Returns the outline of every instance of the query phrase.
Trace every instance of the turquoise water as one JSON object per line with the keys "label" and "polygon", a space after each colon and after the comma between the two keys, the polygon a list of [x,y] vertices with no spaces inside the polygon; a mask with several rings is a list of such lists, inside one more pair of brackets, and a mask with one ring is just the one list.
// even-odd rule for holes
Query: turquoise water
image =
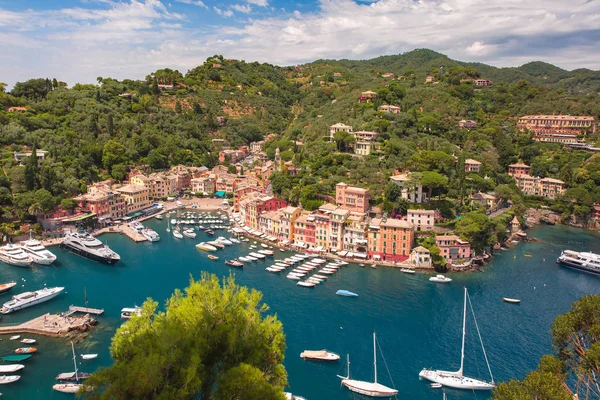
{"label": "turquoise water", "polygon": [[[274,276],[264,270],[268,262],[260,261],[235,271],[238,283],[262,290],[265,300],[283,321],[288,345],[285,363],[289,375],[290,391],[311,400],[324,399],[337,400],[363,398],[342,388],[336,374],[345,374],[345,363],[325,363],[305,362],[298,356],[303,349],[327,349],[343,355],[350,352],[352,376],[357,379],[372,380],[372,333],[375,329],[386,361],[379,357],[379,381],[391,386],[385,362],[401,399],[442,399],[441,389],[432,389],[417,377],[423,367],[451,370],[459,367],[462,300],[464,285],[469,291],[496,381],[519,378],[535,367],[540,356],[550,351],[549,329],[555,316],[567,310],[573,301],[585,294],[598,293],[600,280],[559,266],[554,261],[562,248],[600,251],[599,235],[579,229],[543,226],[530,231],[530,235],[541,239],[541,243],[523,243],[512,249],[499,252],[484,272],[450,276],[455,280],[447,285],[431,284],[423,274],[408,275],[388,268],[370,269],[353,265],[343,268],[326,282],[313,289],[298,287],[283,274]],[[80,362],[79,370],[89,372],[111,363],[108,346],[120,319],[120,308],[141,304],[149,296],[162,303],[175,288],[185,288],[191,275],[197,279],[203,270],[225,276],[232,270],[223,264],[224,259],[247,254],[249,244],[235,245],[219,251],[220,261],[209,261],[204,253],[193,247],[205,234],[199,233],[196,239],[177,240],[165,232],[166,221],[151,220],[146,223],[162,235],[159,243],[134,243],[122,235],[107,235],[100,238],[121,255],[122,261],[115,267],[92,262],[55,248],[59,261],[55,267],[36,267],[30,270],[0,265],[0,281],[19,280],[19,285],[12,293],[49,286],[66,286],[65,294],[47,303],[3,317],[2,324],[20,322],[47,312],[62,312],[71,304],[83,305],[83,293],[86,288],[90,307],[106,309],[98,326],[76,349],[80,353],[99,353],[98,359]],[[69,396],[51,390],[56,374],[73,370],[70,346],[67,340],[32,336],[38,340],[39,353],[23,363],[26,367],[19,382],[0,387],[7,399],[60,399]],[[468,320],[465,372],[471,376],[488,379],[487,370],[472,321]],[[448,399],[489,398],[488,394],[447,390]],[[5,338],[0,342],[0,354],[8,354],[20,345]],[[337,289],[346,289],[359,293],[358,299],[335,296]],[[522,299],[521,305],[503,304],[502,296]],[[0,301],[4,301],[11,296],[4,294]],[[284,255],[277,250],[276,259]]]}

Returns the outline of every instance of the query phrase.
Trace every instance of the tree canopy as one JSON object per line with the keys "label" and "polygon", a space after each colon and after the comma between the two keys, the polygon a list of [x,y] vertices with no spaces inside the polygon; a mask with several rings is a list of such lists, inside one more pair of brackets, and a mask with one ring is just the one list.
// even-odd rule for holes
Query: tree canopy
{"label": "tree canopy", "polygon": [[166,304],[165,311],[158,311],[158,304],[149,298],[144,304],[141,315],[133,317],[119,328],[113,338],[110,350],[115,364],[94,374],[85,383],[94,390],[82,394],[85,399],[178,399],[227,400],[236,399],[259,400],[284,400],[283,388],[287,385],[287,377],[283,362],[285,347],[285,339],[281,323],[276,316],[267,314],[269,307],[262,302],[261,292],[236,285],[232,275],[220,281],[216,276],[203,273],[200,281],[190,280],[190,284],[184,291],[176,290]]}

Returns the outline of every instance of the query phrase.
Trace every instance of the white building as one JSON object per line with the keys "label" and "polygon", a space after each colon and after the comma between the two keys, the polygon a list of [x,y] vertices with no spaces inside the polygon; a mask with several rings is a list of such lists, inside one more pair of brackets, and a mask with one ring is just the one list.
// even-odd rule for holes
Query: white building
{"label": "white building", "polygon": [[427,194],[423,192],[423,188],[421,184],[411,179],[411,172],[407,172],[396,175],[390,177],[391,180],[402,188],[402,192],[401,197],[407,200],[411,203],[421,204],[427,201]]}

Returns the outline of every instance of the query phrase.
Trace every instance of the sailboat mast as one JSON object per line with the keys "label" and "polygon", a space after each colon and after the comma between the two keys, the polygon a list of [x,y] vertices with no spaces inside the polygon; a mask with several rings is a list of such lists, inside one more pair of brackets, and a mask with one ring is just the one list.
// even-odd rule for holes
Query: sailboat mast
{"label": "sailboat mast", "polygon": [[463,315],[462,336],[461,358],[461,362],[460,369],[458,375],[462,376],[463,372],[464,362],[465,338],[466,332],[466,322],[467,300],[467,289],[465,286],[464,291],[464,300]]}
{"label": "sailboat mast", "polygon": [[373,340],[374,358],[374,383],[377,383],[377,366],[376,347],[376,334],[374,331],[373,336]]}
{"label": "sailboat mast", "polygon": [[78,381],[78,376],[76,362],[76,355],[75,355],[73,342],[71,342],[72,348],[73,357],[74,365],[74,369],[76,381]]}

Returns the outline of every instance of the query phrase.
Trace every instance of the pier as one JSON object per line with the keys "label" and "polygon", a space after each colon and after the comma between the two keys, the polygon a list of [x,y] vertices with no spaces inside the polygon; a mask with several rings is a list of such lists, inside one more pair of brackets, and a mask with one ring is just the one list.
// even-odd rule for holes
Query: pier
{"label": "pier", "polygon": [[74,331],[84,332],[89,330],[98,322],[87,314],[79,317],[74,317],[66,315],[54,314],[47,313],[38,317],[20,324],[0,326],[0,334],[12,334],[25,333],[56,337],[62,337]]}
{"label": "pier", "polygon": [[74,313],[78,312],[88,314],[100,315],[104,313],[104,309],[97,309],[85,307],[70,305],[69,308],[69,313],[66,315],[71,315]]}

